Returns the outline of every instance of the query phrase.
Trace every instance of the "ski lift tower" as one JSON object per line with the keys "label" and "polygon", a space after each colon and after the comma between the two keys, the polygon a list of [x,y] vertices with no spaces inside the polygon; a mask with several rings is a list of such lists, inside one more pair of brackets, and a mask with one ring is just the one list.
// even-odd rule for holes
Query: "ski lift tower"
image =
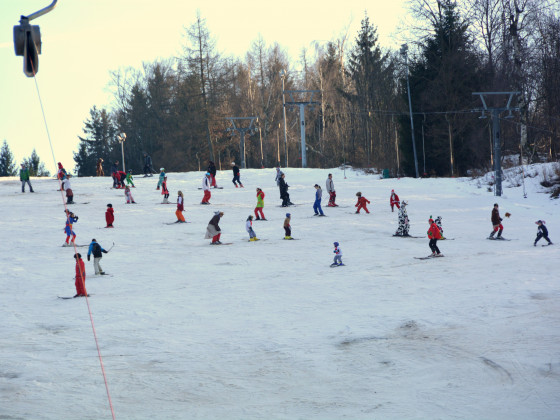
{"label": "ski lift tower", "polygon": [[[318,90],[289,90],[284,92],[289,94],[291,101],[285,103],[286,106],[299,107],[300,115],[301,148],[302,169],[307,167],[306,155],[305,132],[305,106],[309,105],[313,108],[315,106],[320,104],[320,102],[314,102],[313,99],[314,94],[321,92]],[[305,100],[299,101],[295,100],[296,97],[304,97],[309,96],[309,100]]]}
{"label": "ski lift tower", "polygon": [[[512,111],[519,111],[519,108],[510,106],[514,95],[519,95],[521,92],[473,92],[472,96],[479,96],[484,107],[474,110],[482,113],[481,118],[486,118],[485,112],[491,113],[493,126],[492,126],[494,157],[495,185],[495,196],[502,196],[502,180],[501,157],[500,123],[500,114],[507,111],[508,115],[504,118],[513,118]],[[485,97],[488,96],[501,96],[508,95],[507,105],[500,107],[488,107]]]}
{"label": "ski lift tower", "polygon": [[[242,169],[246,169],[245,152],[245,133],[252,134],[257,131],[257,127],[253,127],[253,123],[258,117],[228,117],[227,119],[231,121],[232,125],[233,126],[227,129],[228,132],[238,131],[240,135],[240,161]],[[250,121],[248,127],[239,127],[236,125],[236,121],[242,122],[246,120]]]}

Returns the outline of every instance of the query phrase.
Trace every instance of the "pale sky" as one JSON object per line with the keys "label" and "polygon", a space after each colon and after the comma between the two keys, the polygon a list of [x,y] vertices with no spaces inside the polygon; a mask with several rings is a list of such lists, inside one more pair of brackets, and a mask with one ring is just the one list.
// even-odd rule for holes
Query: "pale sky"
{"label": "pale sky", "polygon": [[[217,44],[217,49],[225,55],[243,57],[260,34],[268,46],[276,42],[285,49],[295,65],[302,47],[313,48],[313,41],[325,42],[339,38],[348,29],[349,42],[353,43],[365,12],[377,28],[381,47],[399,47],[401,42],[396,36],[397,28],[406,13],[404,0],[338,0],[285,0],[281,2],[244,0],[233,1],[143,0],[60,0],[53,11],[31,22],[40,26],[43,42],[37,79],[56,159],[70,169],[74,167],[73,152],[77,152],[78,138],[93,106],[100,108],[111,106],[112,96],[108,85],[110,71],[129,66],[140,68],[142,62],[180,55],[185,29],[193,23],[199,10]],[[7,141],[18,163],[35,149],[51,174],[55,170],[34,81],[23,74],[23,58],[15,56],[13,45],[13,26],[19,24],[20,15],[28,15],[50,4],[53,0],[0,0],[0,142]]]}

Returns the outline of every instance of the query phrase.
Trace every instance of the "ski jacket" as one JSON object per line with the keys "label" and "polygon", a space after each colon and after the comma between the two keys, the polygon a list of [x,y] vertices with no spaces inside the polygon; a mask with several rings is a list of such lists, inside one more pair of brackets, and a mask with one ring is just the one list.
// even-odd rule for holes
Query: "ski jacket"
{"label": "ski jacket", "polygon": [[66,227],[72,228],[72,225],[78,221],[78,217],[76,216],[68,216],[66,222]]}
{"label": "ski jacket", "polygon": [[548,230],[544,224],[540,224],[542,225],[538,226],[538,232],[541,232],[543,237],[548,237]]}
{"label": "ski jacket", "polygon": [[27,181],[30,179],[29,176],[29,169],[25,168],[26,169],[20,169],[19,175],[21,181]]}
{"label": "ski jacket", "polygon": [[161,194],[164,195],[169,194],[169,192],[167,188],[167,182],[164,180],[162,183],[161,189],[162,188]]}
{"label": "ski jacket", "polygon": [[97,242],[93,241],[92,241],[89,246],[88,251],[88,258],[92,253],[94,258],[102,258],[102,253],[107,253],[107,251],[102,248]]}
{"label": "ski jacket", "polygon": [[427,232],[428,237],[431,239],[441,239],[441,233],[435,222],[432,222],[428,231]]}
{"label": "ski jacket", "polygon": [[126,175],[126,179],[128,183],[132,183],[133,179],[132,175],[129,173],[127,174]]}
{"label": "ski jacket", "polygon": [[289,186],[282,177],[280,180],[278,186],[279,184],[280,193],[281,197],[287,193]]}
{"label": "ski jacket", "polygon": [[365,203],[370,204],[370,201],[366,199],[366,198],[362,196],[363,197],[359,197],[355,206],[356,207],[360,206],[364,206],[367,204]]}
{"label": "ski jacket", "polygon": [[62,180],[67,178],[67,173],[65,169],[59,164],[60,165],[59,168],[57,175],[58,179]]}
{"label": "ski jacket", "polygon": [[265,195],[263,191],[259,191],[257,194],[257,208],[263,208],[264,206],[264,199]]}
{"label": "ski jacket", "polygon": [[209,164],[207,170],[211,175],[215,177],[215,176],[217,172],[216,166],[215,166],[214,162],[209,162]]}
{"label": "ski jacket", "polygon": [[392,205],[399,204],[400,202],[398,195],[396,193],[392,193],[390,197],[390,204]]}
{"label": "ski jacket", "polygon": [[216,216],[215,214],[211,220],[210,219],[209,225],[212,225],[215,229],[216,231],[220,232],[221,230],[219,226],[220,215],[218,213]]}
{"label": "ski jacket", "polygon": [[327,178],[326,183],[326,191],[330,193],[335,192],[333,179]]}
{"label": "ski jacket", "polygon": [[234,176],[238,176],[240,172],[239,167],[238,168],[235,164],[232,169],[233,171]]}
{"label": "ski jacket", "polygon": [[180,212],[184,211],[183,197],[179,196],[178,195],[177,202],[177,210],[182,211]]}
{"label": "ski jacket", "polygon": [[338,246],[336,246],[333,252],[338,256],[342,256],[343,255],[340,247]]}
{"label": "ski jacket", "polygon": [[322,190],[320,187],[316,189],[315,198],[316,201],[320,201],[322,198]]}
{"label": "ski jacket", "polygon": [[291,219],[287,217],[286,216],[283,226],[286,227],[290,227],[290,223]]}
{"label": "ski jacket", "polygon": [[493,208],[491,216],[491,220],[493,225],[499,225],[503,219],[501,218],[499,214],[499,210],[497,208]]}
{"label": "ski jacket", "polygon": [[252,222],[251,220],[247,220],[246,223],[246,231],[249,232],[252,230]]}
{"label": "ski jacket", "polygon": [[71,189],[71,187],[69,179],[66,179],[62,181],[62,186],[65,191],[69,189]]}
{"label": "ski jacket", "polygon": [[85,280],[85,265],[82,259],[77,257],[76,262],[75,270],[76,272],[76,281],[81,280],[79,281]]}
{"label": "ski jacket", "polygon": [[205,175],[202,181],[202,189],[206,191],[209,191],[210,189],[211,182],[209,178],[206,176]]}
{"label": "ski jacket", "polygon": [[114,221],[114,209],[112,208],[108,208],[106,211],[105,215],[106,217],[106,221],[108,225],[112,225],[112,224]]}
{"label": "ski jacket", "polygon": [[119,178],[121,182],[124,182],[127,176],[127,174],[123,171],[117,171],[116,173],[118,178]]}

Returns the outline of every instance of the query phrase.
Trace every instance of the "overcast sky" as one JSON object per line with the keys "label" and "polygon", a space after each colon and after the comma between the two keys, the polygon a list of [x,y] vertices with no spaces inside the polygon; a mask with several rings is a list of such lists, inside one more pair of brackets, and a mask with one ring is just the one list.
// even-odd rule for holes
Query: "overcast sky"
{"label": "overcast sky", "polygon": [[[37,81],[45,110],[47,122],[54,148],[55,159],[62,162],[68,168],[74,168],[73,153],[77,151],[78,139],[91,108],[95,105],[100,108],[111,106],[112,96],[109,86],[110,71],[129,66],[139,68],[142,62],[180,55],[185,29],[193,23],[199,10],[217,44],[218,50],[224,54],[243,57],[260,34],[268,45],[276,42],[285,49],[295,65],[302,47],[312,48],[314,41],[324,42],[340,38],[348,29],[349,41],[353,43],[366,10],[372,24],[377,26],[381,47],[398,47],[401,43],[395,33],[405,13],[405,0],[283,1],[241,1],[129,0],[60,0],[53,11],[31,22],[41,28],[43,46]],[[23,73],[23,59],[15,56],[13,45],[13,26],[18,24],[20,15],[28,15],[50,4],[53,0],[1,0],[0,5],[0,142],[6,139],[18,162],[30,155],[34,147],[51,172],[55,170],[33,78],[27,78]]]}

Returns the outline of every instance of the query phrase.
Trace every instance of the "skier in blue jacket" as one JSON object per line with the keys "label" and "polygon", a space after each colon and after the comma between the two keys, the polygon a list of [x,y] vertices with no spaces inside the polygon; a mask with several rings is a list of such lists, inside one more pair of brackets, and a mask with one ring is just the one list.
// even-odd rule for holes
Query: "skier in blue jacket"
{"label": "skier in blue jacket", "polygon": [[542,238],[544,238],[548,243],[548,245],[552,245],[552,243],[548,236],[548,230],[545,225],[545,221],[541,220],[537,220],[539,221],[535,222],[538,226],[537,236],[534,242],[534,246],[536,246],[537,242]]}
{"label": "skier in blue jacket", "polygon": [[325,216],[323,212],[321,207],[322,191],[321,187],[317,184],[315,184],[316,193],[315,200],[313,207],[315,214],[315,216]]}
{"label": "skier in blue jacket", "polygon": [[335,242],[333,243],[334,247],[334,251],[333,251],[335,255],[333,263],[332,262],[331,267],[344,265],[342,262],[342,252],[339,246],[339,242]]}
{"label": "skier in blue jacket", "polygon": [[108,253],[108,251],[104,250],[99,243],[97,243],[96,239],[92,239],[92,241],[89,246],[88,251],[87,258],[90,262],[90,257],[93,252],[95,275],[100,275],[98,274],[104,275],[105,273],[102,269],[100,265],[100,261],[102,257],[102,253]]}

